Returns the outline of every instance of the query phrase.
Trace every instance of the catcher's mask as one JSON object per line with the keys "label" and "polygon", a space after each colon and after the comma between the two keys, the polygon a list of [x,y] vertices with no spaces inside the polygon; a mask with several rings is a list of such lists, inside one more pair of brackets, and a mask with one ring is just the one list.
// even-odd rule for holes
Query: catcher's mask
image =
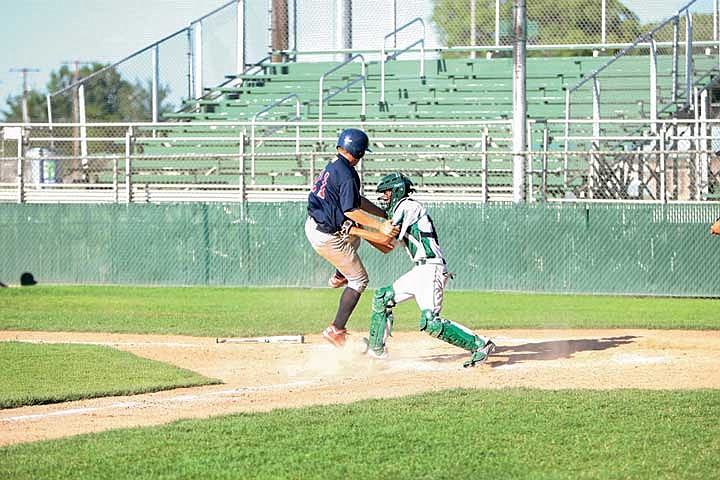
{"label": "catcher's mask", "polygon": [[386,211],[388,217],[391,217],[395,207],[400,200],[410,195],[410,193],[416,191],[412,188],[413,184],[409,178],[398,172],[395,172],[382,177],[377,186],[377,192],[382,193],[389,190],[391,193],[390,199],[386,200],[384,196],[380,196],[378,200],[381,205]]}

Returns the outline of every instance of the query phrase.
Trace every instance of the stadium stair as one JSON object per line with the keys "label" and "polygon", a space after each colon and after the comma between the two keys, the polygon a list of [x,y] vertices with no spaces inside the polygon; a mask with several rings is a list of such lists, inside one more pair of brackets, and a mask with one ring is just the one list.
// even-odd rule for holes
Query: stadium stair
{"label": "stadium stair", "polygon": [[[186,101],[180,111],[166,114],[164,119],[184,127],[138,138],[136,145],[144,156],[134,163],[148,165],[148,178],[162,182],[210,181],[236,183],[239,170],[237,154],[240,148],[240,129],[230,125],[225,129],[196,124],[200,122],[250,122],[258,113],[290,94],[296,94],[301,103],[300,115],[303,120],[317,120],[319,116],[318,95],[320,76],[338,64],[333,62],[262,64],[258,75],[228,75],[225,84],[209,91],[202,99]],[[512,110],[512,58],[468,59],[448,59],[426,62],[436,67],[427,69],[424,82],[418,78],[418,61],[394,61],[386,64],[385,103],[380,104],[380,66],[378,62],[368,62],[366,84],[366,115],[361,118],[360,85],[356,84],[344,91],[336,93],[360,72],[360,65],[349,64],[345,70],[326,79],[324,95],[337,94],[323,105],[323,119],[358,124],[363,120],[393,121],[436,120],[497,120],[510,118]],[[375,154],[363,162],[362,174],[371,179],[392,170],[402,169],[426,188],[450,186],[478,186],[482,174],[476,127],[456,127],[452,131],[434,126],[367,126]],[[294,127],[273,132],[272,127],[258,126],[256,132],[261,137],[254,147],[252,182],[261,184],[308,185],[312,176],[334,151],[331,144],[338,133],[335,126],[323,129],[324,145],[304,144],[301,150],[316,152],[315,163],[294,157]],[[527,62],[526,97],[528,118],[565,118],[565,91],[604,64],[607,57],[528,57]],[[644,57],[622,58],[602,81],[602,97],[610,100],[602,103],[602,118],[647,118],[648,59]],[[512,158],[497,157],[489,163],[488,184],[497,190],[507,190],[511,184]],[[592,98],[587,88],[573,93],[572,118],[592,118]],[[295,118],[295,102],[289,101],[263,114],[258,121],[286,121]],[[489,126],[487,133],[491,140],[506,144],[511,135],[507,125]],[[662,77],[658,80],[662,98],[670,79]],[[419,138],[413,143],[395,141],[400,136]],[[550,175],[549,181],[557,187],[560,175]],[[245,138],[244,151],[248,156],[253,148]],[[536,131],[531,137],[538,143],[540,136]],[[318,134],[304,130],[304,137]],[[670,59],[661,56],[658,61],[667,63]],[[453,137],[474,139],[452,141]],[[664,66],[658,71],[670,71]]]}

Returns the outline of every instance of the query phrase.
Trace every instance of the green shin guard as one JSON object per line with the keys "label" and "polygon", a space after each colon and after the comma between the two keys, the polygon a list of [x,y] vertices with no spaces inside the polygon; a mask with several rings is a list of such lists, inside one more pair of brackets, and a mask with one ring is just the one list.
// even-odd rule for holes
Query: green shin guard
{"label": "green shin guard", "polygon": [[373,300],[373,308],[369,331],[369,348],[378,354],[383,354],[387,337],[391,335],[393,323],[392,307],[395,306],[394,298],[395,294],[392,286],[376,289]]}
{"label": "green shin guard", "polygon": [[485,345],[485,341],[480,337],[465,327],[450,320],[444,319],[438,316],[431,310],[423,310],[421,315],[420,326],[420,331],[425,331],[432,336],[440,339],[446,342],[474,353]]}

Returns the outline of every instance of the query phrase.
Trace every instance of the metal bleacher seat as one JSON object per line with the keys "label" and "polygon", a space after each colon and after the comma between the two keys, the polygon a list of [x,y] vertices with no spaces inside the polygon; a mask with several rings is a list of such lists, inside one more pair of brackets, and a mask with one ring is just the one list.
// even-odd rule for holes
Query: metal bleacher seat
{"label": "metal bleacher seat", "polygon": [[[390,170],[402,169],[429,187],[478,184],[481,170],[477,144],[452,142],[452,155],[443,151],[443,142],[420,139],[454,136],[478,139],[477,127],[457,128],[451,133],[431,126],[403,125],[402,121],[427,120],[494,120],[510,118],[512,111],[512,58],[474,59],[455,58],[438,61],[438,68],[429,70],[423,80],[418,79],[418,61],[393,61],[386,65],[385,90],[386,105],[379,105],[380,83],[380,64],[368,62],[366,84],[368,96],[365,119],[398,122],[392,127],[367,126],[376,154],[364,161],[363,172],[371,177]],[[229,83],[213,90],[204,99],[187,101],[182,111],[166,114],[167,121],[184,123],[187,127],[158,138],[137,139],[144,153],[165,175],[149,176],[158,180],[175,181],[183,178],[183,171],[193,178],[214,178],[218,181],[237,182],[239,167],[236,160],[211,157],[236,154],[239,148],[240,127],[230,126],[226,129],[193,124],[199,122],[250,121],[260,112],[292,92],[301,100],[301,117],[305,120],[316,120],[319,114],[318,91],[321,75],[338,64],[333,62],[298,62],[263,65],[259,75],[228,75]],[[528,116],[532,118],[563,118],[565,114],[565,90],[604,64],[607,58],[583,57],[528,57],[527,62],[526,96]],[[639,56],[617,62],[616,69],[603,80],[602,92],[609,100],[601,107],[604,118],[635,118],[644,115],[642,100],[647,91],[648,58]],[[256,142],[252,182],[270,185],[306,185],[312,180],[309,161],[294,158],[287,133],[272,139],[262,128],[258,133],[264,140]],[[323,105],[323,119],[345,121],[356,125],[361,119],[360,86],[356,85],[334,97]],[[489,184],[500,188],[509,181],[510,158],[496,157],[490,167]],[[579,92],[573,100],[573,115],[592,117],[592,98],[589,92]],[[286,120],[294,117],[294,106],[287,104],[263,116],[261,120]],[[325,84],[326,92],[333,92],[352,74],[347,74]],[[489,135],[496,138],[510,137],[506,127],[491,127]],[[336,127],[322,130],[329,138],[336,134]],[[324,147],[304,143],[305,151]],[[404,137],[402,143],[390,139]],[[245,144],[245,153],[249,152],[251,145]],[[232,137],[221,141],[213,137]]]}

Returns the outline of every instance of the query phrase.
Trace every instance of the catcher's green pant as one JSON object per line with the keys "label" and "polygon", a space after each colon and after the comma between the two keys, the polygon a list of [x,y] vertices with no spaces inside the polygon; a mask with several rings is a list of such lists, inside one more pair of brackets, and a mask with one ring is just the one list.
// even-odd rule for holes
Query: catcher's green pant
{"label": "catcher's green pant", "polygon": [[391,335],[393,322],[392,308],[399,303],[414,297],[421,311],[419,326],[420,330],[451,344],[472,352],[481,348],[487,343],[487,339],[477,335],[462,325],[439,316],[442,306],[444,288],[448,279],[448,273],[445,264],[439,261],[435,263],[426,263],[418,265],[394,282],[392,286],[380,288],[375,292],[369,332],[369,348],[379,356],[385,354],[387,338]]}

